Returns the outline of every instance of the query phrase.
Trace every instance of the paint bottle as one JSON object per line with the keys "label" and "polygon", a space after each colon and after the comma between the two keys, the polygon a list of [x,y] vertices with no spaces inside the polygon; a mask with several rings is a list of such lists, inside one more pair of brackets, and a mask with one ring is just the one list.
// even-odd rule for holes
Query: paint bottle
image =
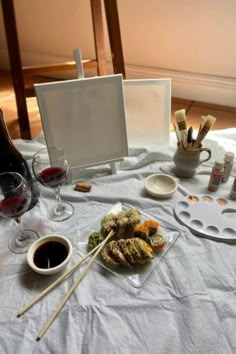
{"label": "paint bottle", "polygon": [[225,161],[224,166],[224,174],[222,180],[222,182],[227,182],[230,176],[230,172],[231,173],[233,167],[234,153],[230,152],[226,152],[225,154],[224,161]]}
{"label": "paint bottle", "polygon": [[209,182],[208,186],[208,190],[213,191],[219,190],[218,189],[222,181],[222,179],[224,172],[224,161],[222,160],[216,160],[214,166],[213,166]]}
{"label": "paint bottle", "polygon": [[236,197],[236,177],[235,177],[233,182],[231,191],[230,195],[231,199],[234,199],[235,201]]}

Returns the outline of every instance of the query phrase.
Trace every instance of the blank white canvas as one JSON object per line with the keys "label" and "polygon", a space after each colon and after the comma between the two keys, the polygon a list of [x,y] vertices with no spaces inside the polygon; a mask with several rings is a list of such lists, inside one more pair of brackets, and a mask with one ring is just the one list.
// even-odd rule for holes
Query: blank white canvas
{"label": "blank white canvas", "polygon": [[56,146],[60,147],[64,150],[71,167],[82,167],[104,162],[118,160],[128,155],[128,149],[122,79],[122,75],[113,75],[109,76],[71,80],[42,84],[34,84],[43,125],[47,146]]}
{"label": "blank white canvas", "polygon": [[143,79],[141,80],[123,80],[125,101],[126,117],[126,123],[129,147],[137,147],[169,145],[170,131],[171,103],[171,79]]}

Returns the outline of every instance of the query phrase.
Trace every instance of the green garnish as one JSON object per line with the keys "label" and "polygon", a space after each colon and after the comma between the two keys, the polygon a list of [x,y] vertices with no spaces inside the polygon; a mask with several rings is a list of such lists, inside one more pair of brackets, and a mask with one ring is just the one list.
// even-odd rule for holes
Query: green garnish
{"label": "green garnish", "polygon": [[88,241],[88,246],[91,251],[94,248],[104,240],[104,236],[99,232],[92,232],[94,233],[90,234]]}

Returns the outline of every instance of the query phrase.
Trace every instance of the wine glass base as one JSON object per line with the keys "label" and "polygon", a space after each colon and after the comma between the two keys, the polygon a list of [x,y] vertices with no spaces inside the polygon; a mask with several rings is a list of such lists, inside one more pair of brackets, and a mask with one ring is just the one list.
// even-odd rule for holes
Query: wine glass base
{"label": "wine glass base", "polygon": [[27,229],[25,230],[24,230],[22,234],[19,235],[19,234],[12,238],[9,242],[9,248],[13,253],[20,254],[26,253],[28,251],[29,247],[33,242],[39,238],[38,234],[31,230]]}
{"label": "wine glass base", "polygon": [[60,222],[68,219],[74,214],[74,210],[73,206],[69,203],[64,202],[59,205],[59,206],[57,205],[48,210],[48,218],[53,221],[58,222]]}

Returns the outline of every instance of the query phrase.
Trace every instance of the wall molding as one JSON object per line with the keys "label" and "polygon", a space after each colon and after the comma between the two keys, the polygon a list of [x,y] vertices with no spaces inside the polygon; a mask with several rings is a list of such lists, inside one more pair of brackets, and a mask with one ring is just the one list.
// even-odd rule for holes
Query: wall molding
{"label": "wall molding", "polygon": [[[166,68],[166,69],[155,67],[149,67],[126,64],[126,73],[128,79],[141,79],[164,78],[171,78],[172,82],[172,96],[174,97],[222,105],[236,107],[236,78],[225,77],[221,76],[216,76],[204,74],[174,70]],[[74,60],[71,58],[61,57],[31,52],[22,52],[22,60],[25,65],[29,65],[46,64]],[[1,48],[0,52],[1,64],[1,68],[5,69],[9,68],[8,57],[7,50]],[[108,72],[112,74],[112,66],[111,62],[108,62]],[[73,73],[66,73],[68,78],[73,77]],[[59,78],[63,78],[65,74],[61,74]]]}
{"label": "wall molding", "polygon": [[180,98],[223,105],[235,107],[236,105],[236,78],[217,76],[195,73],[174,70],[170,69],[154,68],[130,65],[126,65],[127,77],[131,79],[150,78],[171,78],[172,82],[172,96]]}

